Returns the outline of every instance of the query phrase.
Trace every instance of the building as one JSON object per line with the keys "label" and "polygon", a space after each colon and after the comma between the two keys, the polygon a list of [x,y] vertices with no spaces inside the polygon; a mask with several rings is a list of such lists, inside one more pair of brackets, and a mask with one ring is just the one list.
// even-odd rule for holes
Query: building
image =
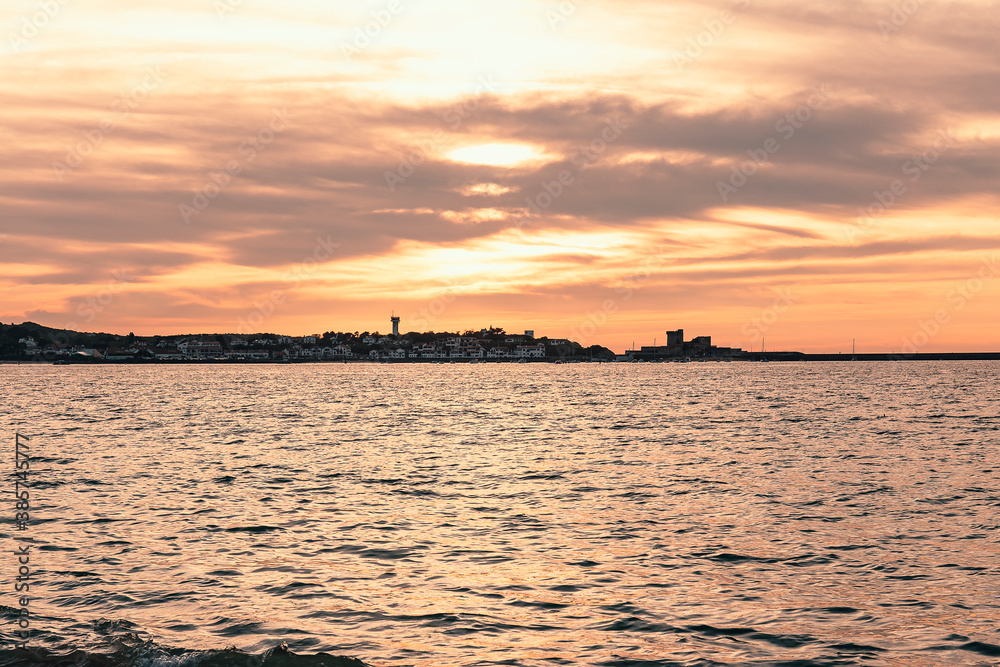
{"label": "building", "polygon": [[420,344],[416,344],[413,346],[410,354],[411,358],[436,358],[439,356],[438,351],[438,347],[433,343],[424,343]]}
{"label": "building", "polygon": [[392,329],[392,334],[395,338],[399,336],[399,326],[401,319],[400,317],[392,315],[390,319],[391,319]]}
{"label": "building", "polygon": [[186,341],[178,343],[177,348],[188,357],[201,358],[221,357],[223,352],[221,343],[214,341],[208,341],[194,340],[192,341]]}
{"label": "building", "polygon": [[738,348],[718,347],[713,345],[711,336],[699,336],[689,341],[684,341],[684,330],[667,331],[667,347],[655,346],[644,346],[639,350],[633,350],[626,353],[626,359],[631,360],[651,360],[669,358],[736,358],[744,356],[744,352]]}
{"label": "building", "polygon": [[484,358],[485,352],[481,346],[477,343],[462,345],[458,350],[458,352],[461,358],[480,359]]}
{"label": "building", "polygon": [[519,345],[515,351],[515,357],[520,358],[545,358],[545,345]]}
{"label": "building", "polygon": [[534,330],[526,330],[525,329],[524,334],[525,337],[530,339],[534,339]]}
{"label": "building", "polygon": [[[225,353],[225,359],[257,359],[270,359],[270,352],[263,350],[244,350],[240,351],[230,351]],[[159,353],[156,358],[160,358]]]}

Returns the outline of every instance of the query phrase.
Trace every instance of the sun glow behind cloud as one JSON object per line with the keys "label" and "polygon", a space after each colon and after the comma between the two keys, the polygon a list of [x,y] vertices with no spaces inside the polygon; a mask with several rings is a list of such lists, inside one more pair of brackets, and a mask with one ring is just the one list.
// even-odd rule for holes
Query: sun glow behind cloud
{"label": "sun glow behind cloud", "polygon": [[509,167],[545,160],[546,155],[536,147],[524,144],[490,143],[463,147],[450,151],[447,156],[450,160],[467,164]]}

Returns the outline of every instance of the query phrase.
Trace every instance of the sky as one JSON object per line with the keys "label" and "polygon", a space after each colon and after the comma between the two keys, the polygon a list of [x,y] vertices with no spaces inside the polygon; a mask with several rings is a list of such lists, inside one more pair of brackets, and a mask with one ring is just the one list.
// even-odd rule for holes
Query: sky
{"label": "sky", "polygon": [[847,352],[914,352],[1000,350],[1000,56],[1000,2],[965,0],[811,2],[807,0],[507,0],[503,3],[450,0],[173,0],[169,3],[110,0],[5,0],[0,11],[0,321],[142,335],[208,332],[311,334],[329,331],[390,331],[390,313],[402,317],[401,331],[453,331],[494,326],[622,349],[663,342],[668,328],[744,349]]}

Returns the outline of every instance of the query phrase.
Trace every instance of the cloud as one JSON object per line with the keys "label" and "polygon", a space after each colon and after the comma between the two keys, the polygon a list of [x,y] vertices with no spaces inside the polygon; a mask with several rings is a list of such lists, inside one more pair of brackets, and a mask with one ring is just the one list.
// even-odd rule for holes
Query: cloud
{"label": "cloud", "polygon": [[[990,232],[1000,168],[1000,93],[996,55],[997,3],[967,0],[942,6],[925,3],[903,21],[882,1],[808,5],[781,0],[656,3],[589,2],[553,30],[546,19],[550,4],[526,0],[489,14],[443,0],[399,17],[353,63],[342,59],[338,46],[365,17],[293,2],[278,8],[244,6],[220,19],[205,3],[187,2],[153,14],[100,2],[90,19],[68,6],[58,23],[0,64],[1,126],[10,139],[0,159],[0,260],[11,267],[0,283],[11,297],[8,314],[29,311],[27,289],[45,295],[38,316],[61,312],[124,266],[136,275],[136,289],[116,304],[154,326],[238,314],[256,294],[282,287],[282,274],[306,261],[317,266],[285,312],[301,321],[324,310],[322,294],[394,295],[432,283],[443,257],[462,257],[455,274],[478,276],[486,262],[507,268],[497,287],[543,318],[551,297],[613,285],[647,257],[642,242],[673,248],[658,272],[684,271],[683,290],[708,295],[698,282],[804,280],[814,274],[868,279],[874,258],[909,277],[912,258],[923,257],[943,281],[979,249],[996,247]],[[458,147],[509,142],[531,145],[546,159],[507,166],[458,164],[446,156]],[[843,231],[898,179],[907,190],[854,241]],[[150,88],[122,116],[120,100],[140,86],[150,66],[162,68],[163,83]],[[930,151],[943,131],[952,141],[913,181],[905,168]],[[464,29],[451,36],[435,22],[436,11],[451,8]],[[93,20],[118,50],[93,48]],[[312,263],[318,240],[330,238],[337,250]],[[657,278],[643,288],[666,298],[675,289]],[[676,59],[693,41],[701,51],[681,68]],[[61,174],[52,166],[74,156],[80,163]],[[386,267],[403,267],[406,273],[385,281]],[[754,166],[765,146],[778,147]],[[111,118],[115,129],[94,134]],[[479,65],[463,57],[479,50]]]}

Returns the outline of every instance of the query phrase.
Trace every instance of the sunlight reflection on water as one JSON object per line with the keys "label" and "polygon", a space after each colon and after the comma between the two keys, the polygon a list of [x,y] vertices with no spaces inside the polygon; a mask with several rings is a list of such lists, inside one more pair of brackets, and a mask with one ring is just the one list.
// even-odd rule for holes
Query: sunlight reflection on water
{"label": "sunlight reflection on water", "polygon": [[[998,575],[996,445],[1000,363],[950,362],[792,364],[357,365],[201,366],[0,367],[4,429],[35,434],[32,538],[38,555],[37,644],[107,652],[109,639],[123,633],[184,649],[238,648],[258,652],[285,640],[294,652],[354,655],[374,665],[571,664],[697,664],[803,660],[805,664],[984,664],[997,653]],[[122,622],[107,633],[93,631],[99,619]]]}

